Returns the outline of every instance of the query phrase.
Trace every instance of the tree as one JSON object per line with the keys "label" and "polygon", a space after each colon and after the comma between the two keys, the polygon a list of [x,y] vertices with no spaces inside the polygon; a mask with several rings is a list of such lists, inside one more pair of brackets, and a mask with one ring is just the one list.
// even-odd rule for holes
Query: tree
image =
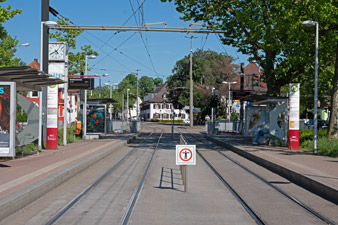
{"label": "tree", "polygon": [[[0,6],[0,41],[1,39],[0,46],[0,66],[2,67],[17,66],[20,64],[21,59],[17,58],[13,58],[15,54],[16,50],[15,48],[18,44],[18,41],[15,36],[14,38],[10,35],[8,33],[3,25],[5,23],[16,15],[21,13],[22,11],[17,9],[13,10],[11,6],[4,7]],[[6,2],[6,0],[0,0],[0,4]]]}
{"label": "tree", "polygon": [[[3,7],[1,5],[0,10],[0,38],[1,40],[7,38],[8,33],[7,32],[3,25],[5,23],[11,18],[18,14],[21,14],[22,11],[17,9],[14,10],[13,11],[11,6]],[[6,2],[6,0],[0,0],[0,3],[2,3]]]}
{"label": "tree", "polygon": [[[221,85],[223,81],[230,79],[235,76],[234,67],[237,66],[232,64],[233,58],[227,55],[209,50],[205,50],[197,49],[193,54],[193,70],[194,92],[194,107],[201,108],[202,113],[202,117],[210,113],[211,89],[213,87],[217,88]],[[173,75],[169,76],[167,80],[173,102],[181,107],[188,105],[190,96],[189,92],[190,80],[189,76],[190,64],[190,56],[186,55],[184,58],[177,61],[172,71]]]}
{"label": "tree", "polygon": [[[226,32],[222,35],[222,42],[236,48],[241,52],[250,56],[250,60],[254,59],[260,61],[260,65],[264,71],[263,77],[268,86],[268,95],[278,95],[280,88],[292,82],[300,82],[306,98],[306,108],[314,107],[309,96],[313,96],[314,70],[314,51],[315,31],[310,32],[302,25],[302,21],[307,20],[319,21],[320,27],[319,64],[319,99],[325,103],[330,95],[332,108],[328,133],[329,138],[338,138],[338,30],[338,3],[333,0],[320,0],[316,1],[306,0],[299,1],[289,0],[272,1],[252,0],[214,0],[197,1],[187,0],[174,0],[178,11],[183,13],[183,20],[203,21],[212,28],[221,29]],[[160,0],[164,2],[173,0]]]}
{"label": "tree", "polygon": [[12,38],[10,35],[8,35],[0,41],[0,66],[3,67],[7,67],[18,66],[22,63],[20,63],[21,59],[17,58],[14,58],[15,52],[16,52],[16,48],[14,48],[18,45],[19,41],[15,38],[17,37]]}

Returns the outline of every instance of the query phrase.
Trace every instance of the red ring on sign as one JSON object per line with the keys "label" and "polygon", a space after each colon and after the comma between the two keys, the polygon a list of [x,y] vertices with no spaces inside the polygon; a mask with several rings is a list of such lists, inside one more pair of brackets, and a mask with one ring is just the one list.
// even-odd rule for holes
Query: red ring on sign
{"label": "red ring on sign", "polygon": [[[186,148],[182,149],[179,153],[179,156],[181,160],[187,162],[185,161],[189,161],[192,157],[192,151],[190,149]],[[183,159],[181,156],[181,154],[183,150],[188,150],[190,153],[190,157],[187,159]]]}

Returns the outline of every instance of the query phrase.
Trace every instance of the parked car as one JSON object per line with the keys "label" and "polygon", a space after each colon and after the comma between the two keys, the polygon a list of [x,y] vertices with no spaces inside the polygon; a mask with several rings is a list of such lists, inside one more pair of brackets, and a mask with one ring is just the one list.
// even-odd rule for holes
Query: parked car
{"label": "parked car", "polygon": [[[328,121],[324,120],[318,120],[317,127],[319,129],[326,129],[328,126]],[[311,129],[315,128],[314,127],[314,120],[312,119],[305,123],[306,128]]]}
{"label": "parked car", "polygon": [[185,125],[189,125],[190,123],[190,119],[187,118],[183,120],[183,122]]}

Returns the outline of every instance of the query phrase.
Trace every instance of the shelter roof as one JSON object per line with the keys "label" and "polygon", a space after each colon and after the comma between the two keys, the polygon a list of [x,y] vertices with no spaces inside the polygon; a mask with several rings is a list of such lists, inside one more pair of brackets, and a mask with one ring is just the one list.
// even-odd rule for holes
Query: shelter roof
{"label": "shelter roof", "polygon": [[41,88],[46,86],[59,84],[66,83],[63,80],[47,75],[43,72],[28,66],[19,66],[15,67],[4,67],[0,68],[0,82],[16,82],[16,87],[17,91],[41,91]]}
{"label": "shelter roof", "polygon": [[288,101],[286,100],[289,98],[285,97],[273,97],[265,95],[249,95],[244,97],[243,96],[242,100],[251,102],[255,104],[267,104],[272,103]]}

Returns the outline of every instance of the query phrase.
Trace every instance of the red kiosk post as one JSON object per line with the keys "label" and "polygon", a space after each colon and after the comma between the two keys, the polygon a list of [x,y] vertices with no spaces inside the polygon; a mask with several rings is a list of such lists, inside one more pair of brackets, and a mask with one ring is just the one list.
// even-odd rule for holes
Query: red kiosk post
{"label": "red kiosk post", "polygon": [[288,137],[289,148],[293,150],[299,150],[299,123],[300,93],[300,87],[299,83],[290,83],[289,86],[289,139]]}

